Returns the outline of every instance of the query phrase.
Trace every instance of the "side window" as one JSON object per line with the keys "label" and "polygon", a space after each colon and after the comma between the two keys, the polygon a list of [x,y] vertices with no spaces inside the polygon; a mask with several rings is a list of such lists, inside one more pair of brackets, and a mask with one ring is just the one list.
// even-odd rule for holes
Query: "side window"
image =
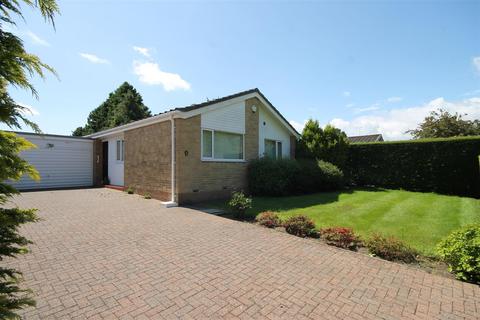
{"label": "side window", "polygon": [[276,157],[276,141],[272,140],[265,139],[264,146],[265,153],[264,151],[265,156],[270,158],[275,159]]}
{"label": "side window", "polygon": [[280,159],[283,157],[282,142],[280,141],[265,139],[264,146],[264,155],[267,157],[274,159]]}

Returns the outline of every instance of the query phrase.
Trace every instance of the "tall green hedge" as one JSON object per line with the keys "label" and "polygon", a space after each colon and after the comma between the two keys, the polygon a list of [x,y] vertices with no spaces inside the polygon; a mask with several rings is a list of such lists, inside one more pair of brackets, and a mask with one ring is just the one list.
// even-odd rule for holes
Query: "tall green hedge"
{"label": "tall green hedge", "polygon": [[480,169],[479,165],[480,147],[480,137],[466,137],[389,142],[354,144],[349,145],[347,165],[344,173],[354,185],[373,186],[388,188],[401,188],[407,190],[439,193],[474,197],[480,199]]}

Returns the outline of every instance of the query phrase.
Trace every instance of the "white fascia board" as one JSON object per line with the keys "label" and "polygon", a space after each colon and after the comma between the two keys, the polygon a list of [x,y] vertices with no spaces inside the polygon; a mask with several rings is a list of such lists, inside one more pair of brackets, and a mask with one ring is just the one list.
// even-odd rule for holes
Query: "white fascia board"
{"label": "white fascia board", "polygon": [[52,135],[46,134],[26,133],[15,133],[19,136],[28,140],[29,139],[39,139],[63,141],[72,141],[88,143],[93,143],[93,140],[84,138],[82,137],[77,137],[71,136],[73,137],[67,137]]}

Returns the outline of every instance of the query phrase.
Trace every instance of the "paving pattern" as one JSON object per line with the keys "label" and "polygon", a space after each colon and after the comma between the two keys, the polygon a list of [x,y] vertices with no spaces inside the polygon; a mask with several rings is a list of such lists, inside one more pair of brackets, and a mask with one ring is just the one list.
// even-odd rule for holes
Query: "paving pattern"
{"label": "paving pattern", "polygon": [[27,319],[310,319],[480,319],[480,287],[429,274],[416,269],[324,245],[317,241],[299,238],[246,223],[237,222],[186,208],[163,209],[159,202],[108,189],[86,189],[25,193],[14,200],[19,206],[39,208],[42,221],[23,227],[22,232],[35,242],[31,253],[6,263],[23,271],[26,286],[34,290],[38,307],[25,310],[22,315]]}

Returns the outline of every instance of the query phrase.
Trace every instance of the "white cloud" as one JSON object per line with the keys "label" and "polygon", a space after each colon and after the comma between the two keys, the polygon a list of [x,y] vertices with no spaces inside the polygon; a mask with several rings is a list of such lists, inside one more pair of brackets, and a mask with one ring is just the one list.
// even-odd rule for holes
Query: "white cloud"
{"label": "white cloud", "polygon": [[389,103],[396,103],[401,101],[404,99],[401,97],[389,97],[386,101]]}
{"label": "white cloud", "polygon": [[40,114],[38,110],[37,110],[33,107],[27,104],[21,103],[22,102],[17,102],[17,104],[25,108],[24,110],[21,110],[21,112],[23,115],[30,116],[37,116]]}
{"label": "white cloud", "polygon": [[351,92],[347,91],[344,91],[342,94],[344,95],[342,96],[349,97],[351,96]]}
{"label": "white cloud", "polygon": [[289,123],[300,133],[302,132],[305,125],[307,121],[308,120],[304,120],[303,123],[298,122],[294,120],[290,120]]}
{"label": "white cloud", "polygon": [[135,46],[133,46],[133,50],[139,53],[148,58],[151,57],[149,49],[147,48]]}
{"label": "white cloud", "polygon": [[173,73],[165,72],[160,69],[158,64],[153,62],[147,62],[133,61],[134,74],[139,77],[139,81],[145,84],[150,85],[159,85],[163,86],[164,90],[168,91],[172,91],[178,89],[188,90],[192,87],[188,82],[182,79],[180,75]]}
{"label": "white cloud", "polygon": [[398,140],[412,138],[405,131],[416,128],[419,123],[432,111],[442,108],[452,113],[467,114],[464,119],[480,119],[480,97],[474,97],[460,101],[450,102],[441,97],[420,106],[392,109],[388,111],[381,111],[368,115],[359,116],[349,120],[337,118],[330,121],[330,123],[342,129],[349,135],[359,135],[380,133],[388,140]]}
{"label": "white cloud", "polygon": [[474,65],[478,72],[480,72],[480,56],[476,57],[475,56],[472,60],[473,65]]}
{"label": "white cloud", "polygon": [[106,59],[101,58],[93,54],[85,53],[79,53],[80,56],[89,61],[95,64],[109,64],[110,62]]}
{"label": "white cloud", "polygon": [[380,103],[375,103],[368,107],[362,108],[355,108],[354,111],[356,113],[360,113],[364,112],[371,111],[379,110],[381,107]]}
{"label": "white cloud", "polygon": [[40,37],[31,31],[29,30],[24,33],[30,38],[33,43],[38,45],[45,46],[50,46],[50,44],[45,40]]}
{"label": "white cloud", "polygon": [[354,103],[350,103],[346,105],[347,108],[351,108],[355,106],[355,104]]}
{"label": "white cloud", "polygon": [[477,90],[474,90],[467,92],[461,95],[464,96],[470,96],[479,95],[480,93],[480,89],[475,89]]}

